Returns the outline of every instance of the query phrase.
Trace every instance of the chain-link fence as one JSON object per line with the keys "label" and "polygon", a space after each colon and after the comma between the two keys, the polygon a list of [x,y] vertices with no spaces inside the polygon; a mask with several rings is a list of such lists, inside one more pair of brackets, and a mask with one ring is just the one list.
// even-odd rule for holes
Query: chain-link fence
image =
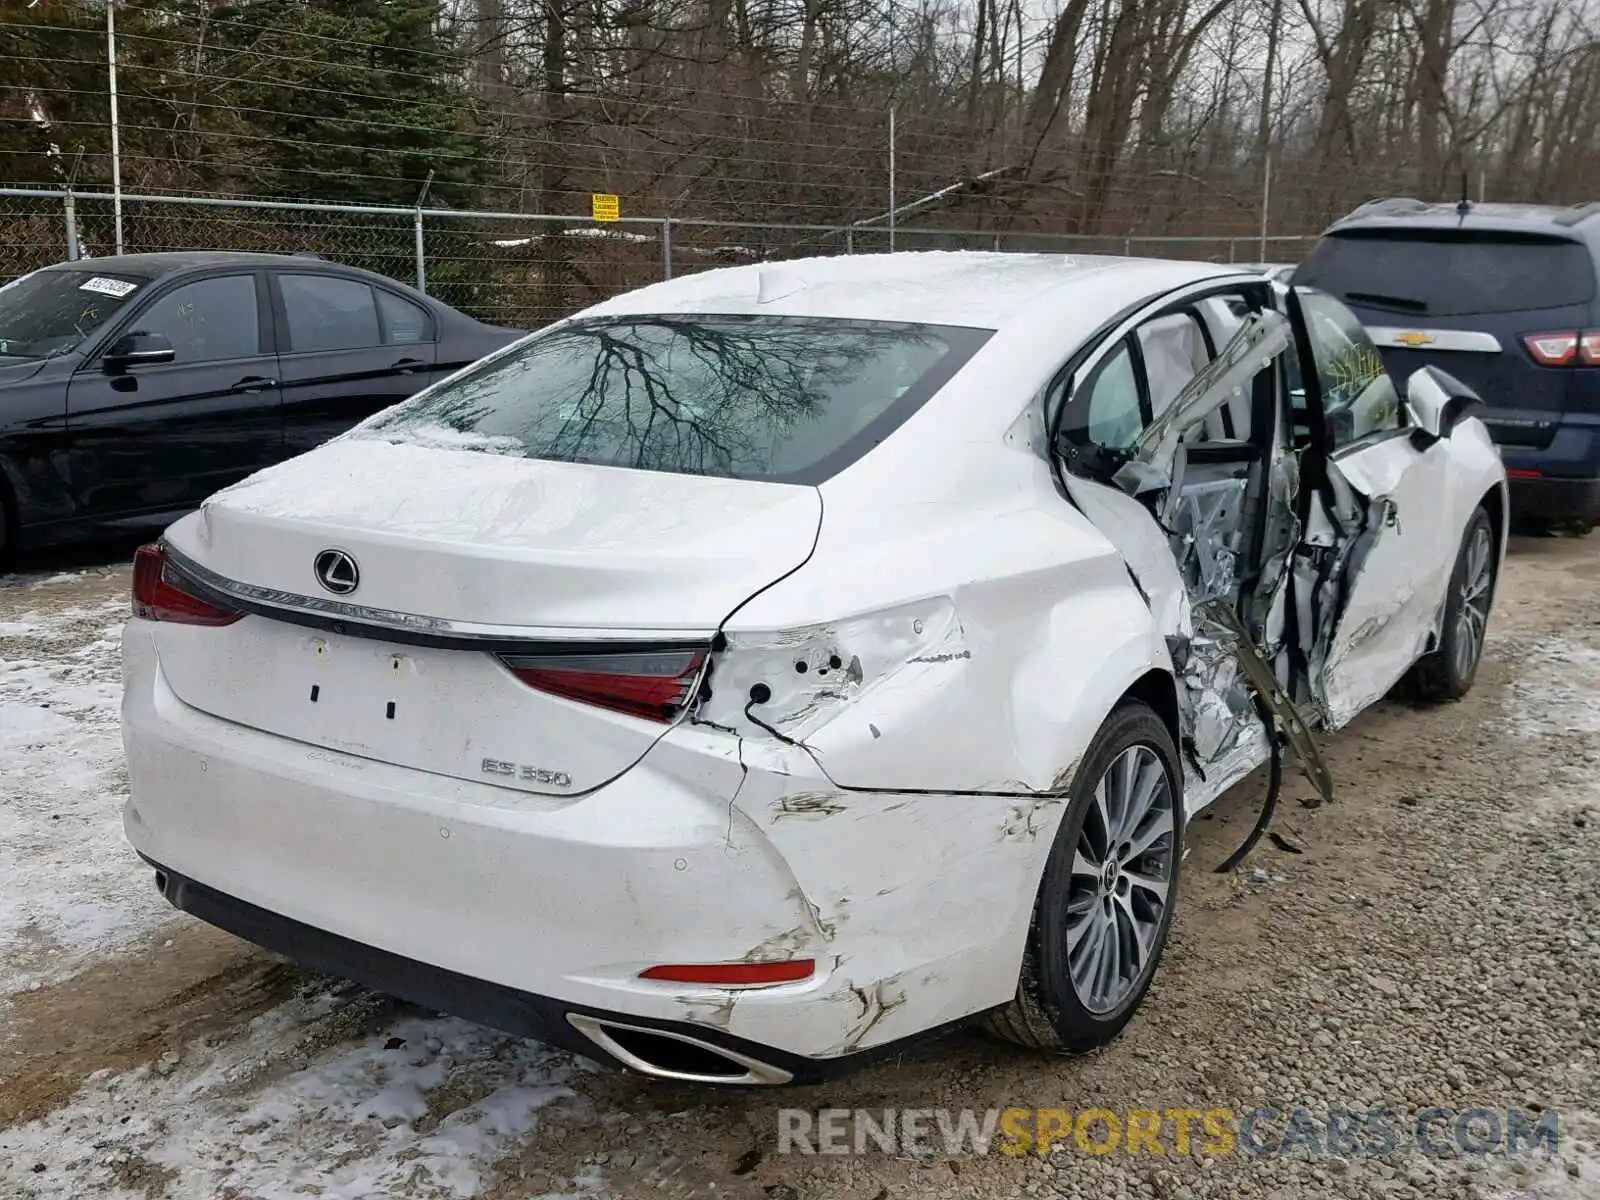
{"label": "chain-link fence", "polygon": [[[311,253],[412,284],[478,319],[515,327],[535,327],[619,292],[678,275],[726,265],[828,254],[913,250],[983,249],[1010,252],[1102,254],[1232,262],[1295,261],[1315,240],[1314,236],[1227,237],[1079,236],[1033,231],[959,230],[864,223],[834,226],[731,223],[659,217],[628,217],[609,223],[550,215],[288,203],[192,197],[130,195],[121,200],[121,246],[124,253],[188,250]],[[53,262],[117,254],[117,217],[112,196],[0,188],[0,283]]]}

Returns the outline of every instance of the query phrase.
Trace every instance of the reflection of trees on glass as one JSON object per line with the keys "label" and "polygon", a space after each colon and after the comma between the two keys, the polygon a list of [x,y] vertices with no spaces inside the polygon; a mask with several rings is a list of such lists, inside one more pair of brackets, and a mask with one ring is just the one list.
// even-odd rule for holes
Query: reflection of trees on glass
{"label": "reflection of trees on glass", "polygon": [[38,358],[59,355],[72,349],[124,307],[143,281],[110,277],[99,281],[90,271],[51,270],[37,272],[15,281],[0,293],[0,356]]}
{"label": "reflection of trees on glass", "polygon": [[922,378],[950,349],[936,330],[904,324],[738,316],[652,316],[580,323],[549,332],[507,359],[487,364],[453,384],[400,407],[366,429],[376,436],[441,425],[462,434],[518,440],[531,457],[708,475],[771,476],[801,470],[843,445]]}

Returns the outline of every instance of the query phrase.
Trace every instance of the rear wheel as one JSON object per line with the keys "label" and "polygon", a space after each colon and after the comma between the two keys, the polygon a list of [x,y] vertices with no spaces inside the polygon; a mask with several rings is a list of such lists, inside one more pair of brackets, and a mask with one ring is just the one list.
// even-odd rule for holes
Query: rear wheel
{"label": "rear wheel", "polygon": [[1121,1031],[1142,1001],[1163,950],[1177,898],[1183,826],[1181,769],[1170,733],[1158,715],[1142,702],[1127,701],[1115,709],[1095,738],[1072,785],[1070,801],[1044,870],[1014,1001],[985,1020],[991,1033],[1030,1048],[1085,1052],[1107,1044]]}
{"label": "rear wheel", "polygon": [[1495,578],[1494,538],[1488,513],[1480,506],[1470,519],[1451,578],[1438,647],[1415,664],[1412,675],[1415,688],[1422,699],[1437,702],[1459,699],[1471,689],[1480,662],[1493,595]]}

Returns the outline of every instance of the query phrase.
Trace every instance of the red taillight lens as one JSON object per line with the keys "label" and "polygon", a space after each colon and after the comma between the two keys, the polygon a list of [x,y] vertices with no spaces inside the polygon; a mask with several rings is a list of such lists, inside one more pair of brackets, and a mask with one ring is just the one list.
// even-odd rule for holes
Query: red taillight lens
{"label": "red taillight lens", "polygon": [[642,979],[720,986],[754,986],[801,981],[811,977],[816,966],[813,959],[795,959],[775,962],[673,965],[653,966],[640,974]]}
{"label": "red taillight lens", "polygon": [[1533,358],[1544,366],[1562,366],[1570,363],[1577,357],[1581,338],[1577,331],[1562,331],[1524,335],[1523,341]]}
{"label": "red taillight lens", "polygon": [[703,650],[668,650],[664,651],[617,652],[566,656],[502,656],[502,661],[520,681],[540,691],[653,721],[672,721],[689,701],[707,653]]}
{"label": "red taillight lens", "polygon": [[1582,333],[1579,356],[1584,365],[1600,365],[1600,331],[1589,330]]}
{"label": "red taillight lens", "polygon": [[148,544],[136,552],[133,575],[133,611],[135,616],[146,620],[205,626],[226,626],[241,619],[242,613],[219,606],[189,590],[184,578],[171,563],[163,547]]}

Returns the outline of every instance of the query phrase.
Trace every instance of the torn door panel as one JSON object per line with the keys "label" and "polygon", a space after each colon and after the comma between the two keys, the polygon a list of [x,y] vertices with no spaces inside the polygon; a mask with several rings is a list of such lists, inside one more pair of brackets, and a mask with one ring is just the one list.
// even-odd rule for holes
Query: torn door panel
{"label": "torn door panel", "polygon": [[1313,518],[1321,511],[1320,546],[1308,552],[1316,569],[1312,589],[1315,641],[1307,647],[1312,698],[1328,728],[1338,730],[1389,691],[1428,647],[1438,623],[1439,600],[1444,594],[1459,538],[1452,511],[1448,449],[1441,442],[1421,453],[1409,437],[1395,436],[1357,447],[1329,462],[1327,495],[1318,499]]}
{"label": "torn door panel", "polygon": [[1265,459],[1251,442],[1223,442],[1191,457],[1190,437],[1220,405],[1247,394],[1254,379],[1290,346],[1291,328],[1283,314],[1264,310],[1247,318],[1215,361],[1195,375],[1171,406],[1144,431],[1113,478],[1116,489],[1078,477],[1068,478],[1067,489],[1126,556],[1135,575],[1152,579],[1153,609],[1174,650],[1189,809],[1199,809],[1268,758],[1272,742],[1255,699],[1258,695],[1286,730],[1318,790],[1330,788],[1326,770],[1285,686],[1291,675],[1283,644],[1289,596],[1289,562],[1300,532],[1293,512],[1299,481],[1297,460],[1278,440]]}

